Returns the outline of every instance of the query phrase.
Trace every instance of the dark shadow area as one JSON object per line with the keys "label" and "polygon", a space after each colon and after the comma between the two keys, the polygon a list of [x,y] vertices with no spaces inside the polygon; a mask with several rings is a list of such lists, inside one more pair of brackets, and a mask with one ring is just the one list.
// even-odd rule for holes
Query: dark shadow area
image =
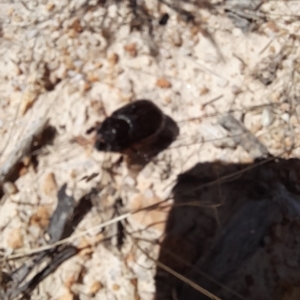
{"label": "dark shadow area", "polygon": [[[235,300],[239,299],[258,300],[300,299],[300,185],[300,161],[296,159],[277,159],[266,163],[246,164],[199,163],[187,172],[178,176],[178,180],[173,190],[174,196],[174,205],[167,220],[166,235],[162,243],[159,261],[224,300]],[[182,300],[209,299],[193,288],[158,267],[156,276],[157,300],[177,299]]]}

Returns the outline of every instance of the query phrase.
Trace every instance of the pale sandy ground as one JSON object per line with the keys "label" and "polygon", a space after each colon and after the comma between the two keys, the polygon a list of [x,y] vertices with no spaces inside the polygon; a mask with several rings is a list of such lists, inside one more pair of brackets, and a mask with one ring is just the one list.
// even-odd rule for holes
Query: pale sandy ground
{"label": "pale sandy ground", "polygon": [[[131,32],[127,21],[129,10],[125,5],[111,5],[107,11],[99,5],[87,11],[79,9],[84,1],[47,1],[38,0],[13,3],[1,3],[0,86],[0,104],[1,164],[36,120],[48,118],[58,133],[53,145],[46,146],[38,155],[38,166],[36,171],[28,161],[16,183],[17,194],[5,195],[1,203],[0,234],[0,246],[9,255],[14,251],[27,251],[43,244],[42,233],[56,202],[56,191],[65,181],[76,199],[89,192],[93,187],[102,186],[93,208],[79,225],[74,235],[109,219],[112,215],[102,214],[100,210],[113,204],[119,196],[124,200],[126,210],[148,205],[167,198],[178,174],[190,168],[197,162],[213,161],[238,162],[251,162],[252,158],[239,146],[230,147],[230,139],[223,139],[229,134],[217,124],[217,117],[231,109],[239,120],[243,117],[244,125],[275,155],[280,155],[295,144],[299,144],[299,82],[299,37],[300,22],[292,16],[300,9],[299,1],[274,1],[262,5],[265,19],[258,17],[259,31],[245,33],[236,27],[223,11],[223,5],[217,7],[218,15],[204,9],[199,11],[202,26],[211,33],[224,57],[223,62],[217,49],[199,28],[183,22],[170,8],[147,1],[156,19],[154,23],[154,41],[144,32]],[[155,263],[144,255],[143,250],[156,259],[159,249],[150,242],[139,242],[128,235],[121,252],[108,243],[97,243],[106,234],[96,230],[73,241],[75,245],[94,245],[91,252],[79,255],[64,264],[34,292],[33,299],[75,299],[75,293],[81,299],[90,299],[94,289],[94,299],[153,299],[155,291],[154,286]],[[86,130],[105,117],[104,110],[109,114],[122,105],[137,98],[149,98],[175,120],[180,121],[180,135],[170,148],[160,154],[156,162],[151,163],[134,179],[128,173],[125,163],[119,166],[114,181],[103,168],[118,159],[118,155],[98,153],[92,149],[91,137],[85,134]],[[143,229],[134,236],[154,241],[162,234],[163,224],[146,229],[146,225],[166,219],[167,213],[155,211],[129,217],[128,231]],[[252,75],[263,73],[265,77],[277,74],[270,85],[266,86]],[[156,25],[162,12],[169,12],[170,19],[166,27]],[[281,155],[285,157],[299,157],[300,150],[297,148]],[[91,142],[72,143],[71,139],[80,136]],[[81,179],[94,173],[100,174],[88,182]],[[47,79],[53,84],[53,90],[47,91]],[[278,58],[274,73],[269,65]],[[103,25],[103,14],[108,14]],[[252,108],[265,104],[275,105]],[[197,116],[199,120],[187,121]],[[45,75],[46,65],[50,73]],[[107,27],[105,34],[100,29]]]}

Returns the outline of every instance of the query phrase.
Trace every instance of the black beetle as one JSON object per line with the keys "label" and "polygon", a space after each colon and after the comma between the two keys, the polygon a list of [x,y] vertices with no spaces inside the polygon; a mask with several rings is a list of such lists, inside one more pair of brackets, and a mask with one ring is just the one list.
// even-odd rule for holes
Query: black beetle
{"label": "black beetle", "polygon": [[141,143],[145,140],[153,138],[159,134],[164,128],[166,117],[163,113],[152,101],[142,99],[144,100],[137,100],[122,107],[112,113],[112,115],[105,119],[101,126],[97,129],[97,133],[95,147],[97,150],[102,151],[121,152],[131,147],[135,144]]}

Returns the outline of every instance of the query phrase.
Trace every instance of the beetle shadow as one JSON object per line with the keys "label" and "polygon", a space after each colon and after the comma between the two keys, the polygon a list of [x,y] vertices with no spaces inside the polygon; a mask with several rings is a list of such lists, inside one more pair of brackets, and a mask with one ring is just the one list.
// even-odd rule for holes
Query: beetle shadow
{"label": "beetle shadow", "polygon": [[[178,176],[177,183],[173,189],[174,203],[167,220],[164,240],[162,241],[159,257],[160,262],[224,300],[248,299],[262,300],[299,299],[297,285],[300,281],[300,240],[299,236],[300,224],[300,161],[296,159],[285,160],[280,159],[262,163],[245,164],[199,163],[188,171]],[[178,299],[203,300],[208,298],[189,285],[177,279],[161,268],[156,269],[156,300]]]}

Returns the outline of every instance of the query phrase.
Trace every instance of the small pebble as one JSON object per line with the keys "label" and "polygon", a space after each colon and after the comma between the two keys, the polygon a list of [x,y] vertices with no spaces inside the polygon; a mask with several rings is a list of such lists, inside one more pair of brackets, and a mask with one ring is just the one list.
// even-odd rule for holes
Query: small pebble
{"label": "small pebble", "polygon": [[23,247],[23,236],[20,228],[14,228],[9,234],[7,240],[7,244],[10,248],[15,249]]}
{"label": "small pebble", "polygon": [[97,292],[103,288],[103,284],[99,281],[96,281],[90,286],[89,291],[89,295],[92,295],[90,296],[97,294]]}
{"label": "small pebble", "polygon": [[290,116],[288,113],[285,113],[281,115],[281,119],[286,122],[289,122]]}
{"label": "small pebble", "polygon": [[207,94],[211,91],[205,86],[200,90],[200,96],[202,96]]}
{"label": "small pebble", "polygon": [[120,285],[117,284],[113,284],[112,288],[114,291],[118,291],[120,289]]}
{"label": "small pebble", "polygon": [[52,173],[49,173],[45,176],[43,186],[43,190],[46,195],[54,195],[57,191],[57,185],[54,173],[50,172]]}
{"label": "small pebble", "polygon": [[137,47],[136,43],[130,43],[132,44],[128,44],[124,46],[124,50],[132,57],[136,57],[137,55]]}
{"label": "small pebble", "polygon": [[172,85],[167,79],[163,78],[159,78],[156,83],[156,87],[157,86],[164,89],[170,88]]}
{"label": "small pebble", "polygon": [[3,185],[3,190],[6,195],[12,195],[18,193],[18,189],[16,185],[14,183],[10,182],[5,182]]}
{"label": "small pebble", "polygon": [[134,187],[136,185],[136,181],[131,177],[130,176],[126,176],[126,177],[124,181],[125,184],[129,186]]}
{"label": "small pebble", "polygon": [[118,63],[119,59],[119,58],[118,54],[114,53],[112,54],[108,57],[108,61],[113,65],[116,65]]}
{"label": "small pebble", "polygon": [[263,110],[261,118],[262,118],[262,126],[265,127],[266,127],[272,124],[274,117],[273,119],[273,114],[271,110],[269,109],[271,108],[264,108],[264,110]]}
{"label": "small pebble", "polygon": [[222,88],[225,88],[228,84],[228,80],[227,80],[224,78],[218,78],[217,81],[217,85]]}
{"label": "small pebble", "polygon": [[55,7],[55,4],[51,2],[49,2],[46,6],[47,11],[51,12]]}
{"label": "small pebble", "polygon": [[178,33],[180,32],[176,32],[176,31],[172,33],[171,39],[174,45],[174,46],[179,47],[181,46],[183,41],[182,42],[182,38],[180,34]]}

